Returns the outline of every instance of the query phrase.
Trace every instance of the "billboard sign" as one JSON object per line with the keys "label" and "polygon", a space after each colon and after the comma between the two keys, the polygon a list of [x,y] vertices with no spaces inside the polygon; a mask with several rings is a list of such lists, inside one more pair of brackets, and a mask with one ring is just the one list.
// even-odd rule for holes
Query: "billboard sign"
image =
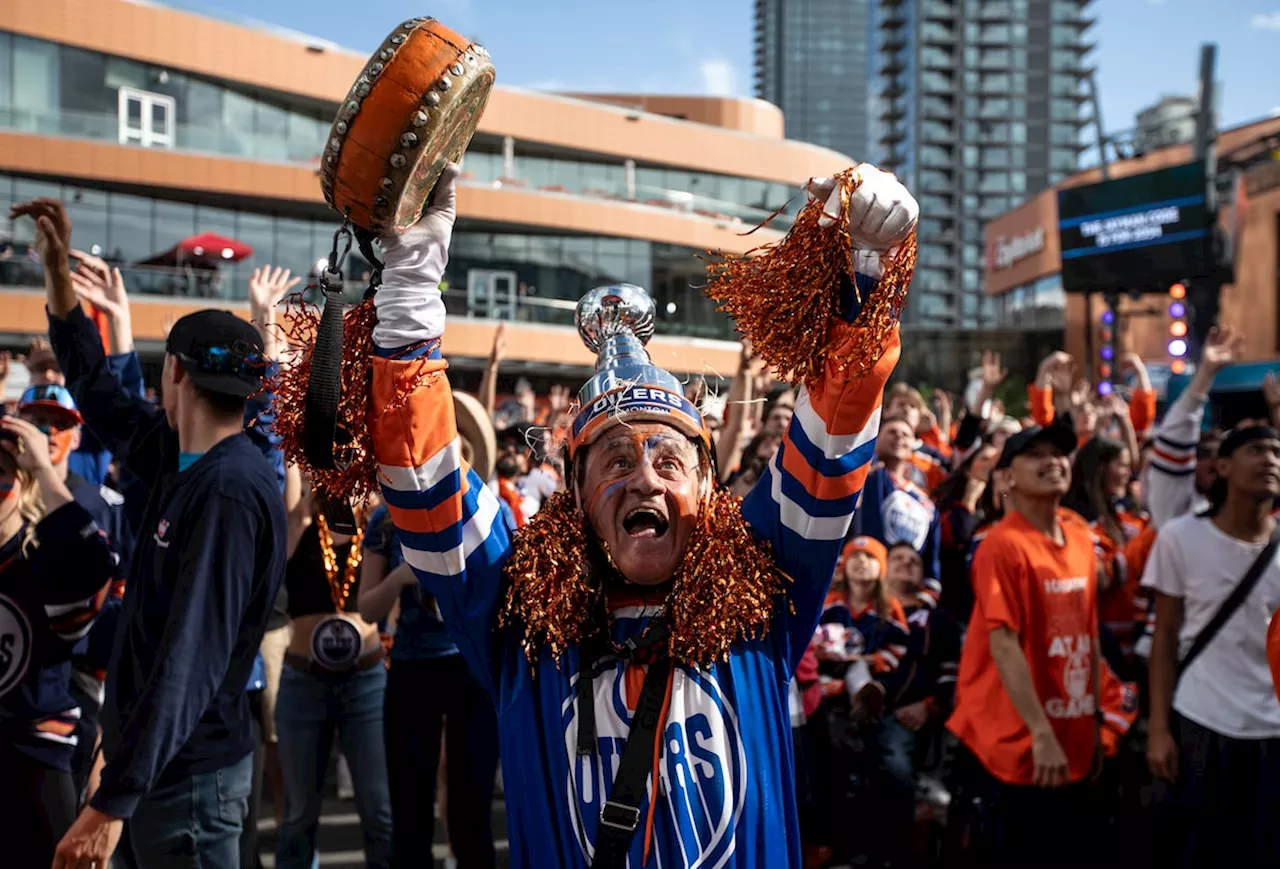
{"label": "billboard sign", "polygon": [[1212,214],[1207,210],[1205,164],[1199,161],[1091,185],[1064,189],[1057,192],[1062,284],[1067,292],[1146,290],[1162,292],[1172,283],[1212,272]]}

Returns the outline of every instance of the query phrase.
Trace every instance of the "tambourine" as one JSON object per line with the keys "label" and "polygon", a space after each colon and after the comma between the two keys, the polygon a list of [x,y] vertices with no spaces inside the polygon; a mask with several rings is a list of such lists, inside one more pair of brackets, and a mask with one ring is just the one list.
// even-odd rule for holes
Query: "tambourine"
{"label": "tambourine", "polygon": [[370,59],[338,110],[321,163],[321,187],[327,202],[354,224],[378,235],[404,232],[417,222],[445,166],[460,159],[473,136],[496,77],[488,52],[432,18],[414,18],[397,27]]}

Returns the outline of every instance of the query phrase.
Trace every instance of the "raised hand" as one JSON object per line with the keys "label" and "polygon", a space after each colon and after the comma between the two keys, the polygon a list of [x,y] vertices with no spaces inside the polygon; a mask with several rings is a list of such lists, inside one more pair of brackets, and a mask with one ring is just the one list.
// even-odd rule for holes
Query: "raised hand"
{"label": "raised hand", "polygon": [[937,414],[941,416],[945,415],[949,416],[952,410],[952,401],[950,395],[945,390],[939,389],[935,389],[932,398],[932,403]]}
{"label": "raised hand", "polygon": [[34,475],[52,468],[52,462],[49,450],[49,436],[28,421],[12,415],[0,416],[0,429],[11,437],[0,441],[0,446],[11,454],[20,469]]}
{"label": "raised hand", "polygon": [[268,264],[254,269],[249,281],[249,300],[252,307],[259,311],[266,312],[273,311],[290,291],[301,281],[301,276],[291,276],[291,270]]}
{"label": "raised hand", "polygon": [[70,276],[72,285],[78,298],[91,304],[103,311],[113,320],[129,314],[127,292],[124,280],[118,268],[112,268],[99,258],[73,249],[70,254],[80,262]]}
{"label": "raised hand", "polygon": [[982,355],[981,368],[982,385],[992,391],[1008,377],[1008,370],[1002,366],[1002,358],[998,352],[990,351],[984,351]]}
{"label": "raised hand", "polygon": [[36,223],[36,248],[45,269],[52,271],[58,269],[69,270],[68,259],[70,254],[72,225],[61,200],[50,198],[40,198],[15,205],[10,208],[9,219],[13,220],[23,217],[31,217]]}
{"label": "raised hand", "polygon": [[1080,408],[1089,403],[1092,393],[1092,386],[1088,380],[1080,379],[1072,388],[1070,392],[1070,400],[1072,408]]}
{"label": "raised hand", "polygon": [[1122,421],[1129,419],[1129,404],[1117,393],[1113,391],[1103,400],[1102,405],[1103,410],[1109,415],[1117,420]]}
{"label": "raised hand", "polygon": [[849,199],[849,213],[850,231],[855,247],[882,253],[905,241],[916,225],[919,214],[918,203],[897,178],[867,163],[862,163],[855,170],[862,181]]}
{"label": "raised hand", "polygon": [[1074,358],[1062,351],[1055,351],[1040,362],[1036,381],[1044,388],[1050,388],[1057,394],[1068,394],[1071,388],[1071,377],[1074,366]]}
{"label": "raised hand", "polygon": [[1203,347],[1200,363],[1202,368],[1218,371],[1240,358],[1244,350],[1245,338],[1243,334],[1230,326],[1211,329]]}
{"label": "raised hand", "polygon": [[1134,352],[1127,352],[1122,354],[1119,361],[1121,371],[1131,371],[1137,380],[1139,389],[1149,390],[1151,385],[1148,371],[1140,356]]}
{"label": "raised hand", "polygon": [[505,322],[499,321],[494,332],[490,358],[491,363],[500,363],[505,357],[506,352],[505,329]]}
{"label": "raised hand", "polygon": [[556,384],[551,386],[549,397],[549,403],[553,418],[558,415],[567,411],[570,405],[570,392],[567,386]]}
{"label": "raised hand", "polygon": [[1275,372],[1270,372],[1265,377],[1263,383],[1263,393],[1271,415],[1274,419],[1280,411],[1280,381]]}

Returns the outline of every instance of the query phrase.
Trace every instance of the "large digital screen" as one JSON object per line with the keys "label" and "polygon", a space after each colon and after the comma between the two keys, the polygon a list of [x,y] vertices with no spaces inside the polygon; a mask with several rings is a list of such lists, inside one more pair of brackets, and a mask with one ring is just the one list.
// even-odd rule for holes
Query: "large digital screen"
{"label": "large digital screen", "polygon": [[1162,291],[1173,282],[1208,274],[1212,271],[1211,218],[1206,201],[1205,164],[1196,162],[1058,192],[1059,229],[1063,288],[1069,292],[1143,290]]}

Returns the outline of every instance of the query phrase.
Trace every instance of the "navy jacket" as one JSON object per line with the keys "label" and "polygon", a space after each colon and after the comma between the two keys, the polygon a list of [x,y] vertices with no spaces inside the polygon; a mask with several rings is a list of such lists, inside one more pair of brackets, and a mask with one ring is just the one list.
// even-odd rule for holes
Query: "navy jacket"
{"label": "navy jacket", "polygon": [[64,321],[50,316],[50,339],[87,426],[148,490],[148,503],[139,533],[108,673],[103,718],[103,749],[108,761],[92,805],[111,816],[130,818],[139,799],[152,789],[227,766],[252,752],[250,718],[245,689],[284,570],[286,517],[274,469],[247,435],[237,434],[218,443],[188,469],[178,474],[179,443],[159,408],[124,390],[108,364],[97,331],[78,308]]}

